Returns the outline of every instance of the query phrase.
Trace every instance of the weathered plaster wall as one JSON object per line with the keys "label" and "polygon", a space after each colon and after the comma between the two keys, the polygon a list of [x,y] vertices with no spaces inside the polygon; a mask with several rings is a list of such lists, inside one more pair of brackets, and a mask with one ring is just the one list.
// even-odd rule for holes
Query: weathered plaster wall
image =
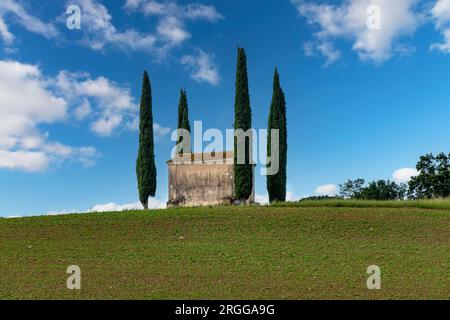
{"label": "weathered plaster wall", "polygon": [[[179,164],[169,163],[169,199],[168,206],[200,206],[229,204],[233,202],[234,198],[233,164]],[[254,191],[249,201],[254,203]]]}

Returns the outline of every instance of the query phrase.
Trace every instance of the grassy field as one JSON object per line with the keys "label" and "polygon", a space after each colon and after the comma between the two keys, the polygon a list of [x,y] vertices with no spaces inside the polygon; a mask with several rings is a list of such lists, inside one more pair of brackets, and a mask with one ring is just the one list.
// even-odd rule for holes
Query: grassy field
{"label": "grassy field", "polygon": [[385,201],[365,200],[331,199],[327,200],[307,200],[296,202],[275,203],[271,206],[278,207],[336,207],[359,208],[411,208],[434,209],[446,209],[450,210],[450,199],[441,199],[419,200],[401,200],[403,201],[395,200]]}
{"label": "grassy field", "polygon": [[[450,299],[450,209],[392,208],[279,207],[224,207],[220,208],[172,209],[148,213],[138,212],[90,214],[6,219],[0,219],[0,299],[7,299],[219,299]],[[70,265],[79,265],[82,271],[82,291],[71,291],[66,288],[66,268]],[[382,274],[382,290],[369,291],[366,286],[368,265],[380,265]]]}

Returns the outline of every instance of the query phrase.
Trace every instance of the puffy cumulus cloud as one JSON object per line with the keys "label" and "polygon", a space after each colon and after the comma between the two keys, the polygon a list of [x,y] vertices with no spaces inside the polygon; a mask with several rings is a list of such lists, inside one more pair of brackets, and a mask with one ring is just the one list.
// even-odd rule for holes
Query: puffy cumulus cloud
{"label": "puffy cumulus cloud", "polygon": [[224,17],[217,11],[215,7],[196,3],[192,4],[182,5],[178,4],[174,1],[161,2],[152,0],[126,0],[125,8],[131,11],[136,11],[141,12],[148,16],[153,16],[158,18],[155,36],[160,44],[158,50],[161,55],[165,55],[168,50],[181,44],[191,37],[191,35],[186,26],[187,22],[194,21],[216,22]]}
{"label": "puffy cumulus cloud", "polygon": [[16,22],[31,32],[39,34],[47,38],[51,38],[55,37],[59,34],[53,24],[44,22],[38,18],[30,14],[21,1],[13,0],[2,0],[0,3],[0,36],[6,44],[10,44],[14,41],[15,37],[9,30],[6,20],[8,20]]}
{"label": "puffy cumulus cloud", "polygon": [[435,21],[436,26],[439,28],[445,27],[449,22],[450,20],[450,0],[437,0],[434,5],[431,9],[431,14]]}
{"label": "puffy cumulus cloud", "polygon": [[[338,60],[340,53],[331,46],[330,42],[340,39],[345,39],[352,42],[352,48],[362,60],[368,60],[377,63],[381,63],[389,59],[395,54],[402,54],[405,50],[397,50],[398,47],[405,48],[404,44],[399,43],[402,37],[413,34],[422,21],[422,16],[415,10],[418,0],[345,0],[339,4],[326,4],[303,0],[290,0],[297,9],[299,14],[306,19],[308,23],[316,28],[315,38],[307,49],[317,52],[327,58],[326,66]],[[367,23],[369,17],[368,8],[373,5],[378,6],[381,13],[381,29],[368,28]]]}
{"label": "puffy cumulus cloud", "polygon": [[211,54],[208,54],[201,50],[198,50],[198,53],[195,55],[186,55],[181,58],[180,63],[185,66],[192,71],[191,78],[199,82],[206,82],[212,85],[218,85],[220,81],[220,78],[217,66],[215,65],[214,58]]}
{"label": "puffy cumulus cloud", "polygon": [[434,21],[437,30],[441,31],[443,38],[443,42],[439,43],[435,43],[430,46],[430,49],[442,52],[447,54],[450,53],[450,0],[437,0],[434,5],[431,9],[431,16]]}
{"label": "puffy cumulus cloud", "polygon": [[[90,208],[89,212],[112,212],[132,210],[143,210],[142,204],[139,202],[131,203],[122,205],[112,202],[111,203],[101,204],[94,206],[91,210]],[[149,209],[162,209],[166,208],[166,203],[160,200],[153,198],[149,198]]]}
{"label": "puffy cumulus cloud", "polygon": [[326,184],[328,185],[323,185],[318,187],[315,189],[315,193],[318,195],[325,196],[331,196],[336,195],[338,191],[338,187],[334,184]]}
{"label": "puffy cumulus cloud", "polygon": [[[112,17],[105,6],[96,0],[75,0],[67,3],[67,5],[79,5],[82,11],[82,17],[83,43],[95,50],[102,50],[107,46],[113,46],[127,50],[135,50],[152,51],[157,40],[155,36],[151,34],[144,34],[133,29],[129,29],[124,31],[118,31],[112,22]],[[65,23],[65,18],[60,20]]]}
{"label": "puffy cumulus cloud", "polygon": [[7,150],[0,148],[0,169],[19,170],[33,172],[42,171],[48,168],[50,164],[60,164],[66,161],[75,161],[80,162],[83,166],[88,167],[94,165],[96,159],[101,155],[94,147],[74,147],[63,145],[59,143],[49,142],[45,142],[32,149],[20,150]]}
{"label": "puffy cumulus cloud", "polygon": [[167,2],[128,0],[124,6],[129,12],[137,12],[142,13],[148,16],[154,16],[158,18],[156,28],[150,32],[144,33],[131,28],[124,31],[118,30],[112,22],[112,17],[109,13],[107,8],[97,0],[76,0],[69,3],[78,5],[82,8],[83,16],[82,15],[83,42],[94,50],[103,50],[108,46],[113,46],[125,50],[140,50],[155,53],[159,56],[164,56],[170,49],[180,45],[192,36],[186,28],[186,22],[200,20],[212,22],[222,18],[214,7],[198,4],[179,5],[175,2]]}
{"label": "puffy cumulus cloud", "polygon": [[395,182],[400,183],[408,183],[411,179],[411,178],[416,176],[420,174],[419,173],[416,169],[412,168],[403,168],[395,171],[392,175],[393,178]]}
{"label": "puffy cumulus cloud", "polygon": [[[54,77],[44,75],[38,66],[14,61],[0,60],[0,116],[3,121],[0,127],[0,169],[5,169],[31,171],[43,171],[51,164],[60,164],[66,161],[78,162],[85,166],[92,166],[100,154],[95,148],[88,146],[77,147],[64,145],[60,142],[50,139],[50,133],[42,130],[40,126],[66,122],[69,120],[86,121],[94,134],[105,137],[118,130],[127,129],[137,130],[139,121],[138,116],[139,111],[129,88],[104,77],[93,78],[88,73],[78,72],[61,71]],[[162,139],[170,133],[170,129],[155,123],[154,127],[155,139]]]}
{"label": "puffy cumulus cloud", "polygon": [[[85,73],[71,73],[67,71],[61,71],[55,78],[49,81],[55,90],[69,101],[77,107],[74,110],[74,114],[77,119],[91,119],[90,127],[93,132],[101,136],[109,136],[117,129],[123,127],[127,127],[127,124],[135,118],[138,111],[138,107],[131,94],[130,89],[104,77],[91,78],[89,74]],[[93,104],[97,107],[95,109],[91,108]]]}
{"label": "puffy cumulus cloud", "polygon": [[442,30],[443,40],[443,42],[439,43],[435,43],[430,46],[430,50],[435,51],[439,51],[446,54],[450,53],[450,29],[444,29],[446,30]]}
{"label": "puffy cumulus cloud", "polygon": [[173,17],[168,17],[159,22],[157,27],[157,31],[159,36],[166,41],[166,45],[162,48],[167,49],[167,47],[173,47],[180,44],[190,37],[190,33],[185,30],[181,22],[177,18]]}
{"label": "puffy cumulus cloud", "polygon": [[[113,18],[106,7],[98,0],[71,0],[65,4],[70,5],[79,5],[82,11],[81,23],[82,27],[80,42],[94,50],[103,52],[109,48],[113,47],[127,52],[132,51],[141,51],[150,53],[158,60],[164,59],[170,50],[183,44],[191,37],[186,24],[196,21],[214,22],[224,18],[214,6],[195,3],[191,4],[178,4],[174,1],[166,2],[161,2],[149,0],[127,0],[124,7],[130,12],[136,12],[156,18],[154,29],[144,32],[131,28],[120,30],[113,24]],[[24,26],[29,31],[40,34],[48,38],[55,38],[59,33],[53,24],[43,22],[35,16],[29,14],[21,1],[13,0],[1,0],[0,5],[0,39],[9,46],[16,38],[10,29],[6,19],[15,21]],[[200,53],[192,59],[191,67],[194,71],[193,78],[198,81],[205,81],[216,85],[219,80],[218,73],[211,56],[204,53]],[[111,130],[121,122],[119,117],[101,118],[92,128],[98,132],[107,132]],[[78,111],[79,118],[83,118],[89,112],[85,103]],[[57,19],[61,24],[65,24],[67,16],[64,11]],[[6,47],[4,52],[11,52],[15,49]]]}
{"label": "puffy cumulus cloud", "polygon": [[2,126],[0,126],[0,168],[16,170],[35,171],[45,170],[50,164],[68,160],[81,162],[85,165],[91,165],[99,154],[93,147],[79,147],[68,146],[49,140],[49,133],[39,130],[39,124],[50,124],[63,121],[67,118],[68,104],[65,99],[57,95],[50,89],[46,78],[42,74],[40,69],[34,65],[25,64],[15,61],[8,61],[0,60],[0,116],[2,120]]}
{"label": "puffy cumulus cloud", "polygon": [[43,170],[47,168],[49,163],[49,159],[47,155],[43,152],[39,151],[13,151],[0,149],[0,169],[22,170],[27,171],[38,171]]}

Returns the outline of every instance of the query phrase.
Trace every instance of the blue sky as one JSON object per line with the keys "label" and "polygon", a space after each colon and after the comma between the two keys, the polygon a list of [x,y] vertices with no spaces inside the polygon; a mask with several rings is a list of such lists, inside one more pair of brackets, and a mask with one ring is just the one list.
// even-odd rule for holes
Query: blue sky
{"label": "blue sky", "polygon": [[[132,208],[137,206],[135,163],[137,148],[136,120],[143,70],[148,70],[152,83],[158,177],[158,193],[151,205],[162,206],[167,199],[167,161],[173,146],[169,136],[176,124],[179,88],[187,88],[191,121],[202,120],[204,129],[215,128],[225,131],[233,123],[234,83],[237,45],[246,48],[254,129],[266,128],[274,66],[278,67],[287,99],[289,140],[288,181],[289,200],[309,195],[334,193],[338,184],[349,178],[408,180],[420,155],[431,152],[449,151],[450,131],[450,60],[450,1],[379,0],[311,1],[302,0],[186,1],[120,0],[28,1],[2,0],[0,7],[0,115],[3,121],[0,127],[0,216],[28,215],[78,211]],[[68,30],[66,10],[73,3],[81,8],[81,30]],[[265,177],[258,175],[256,189],[260,201],[266,197]],[[368,19],[379,22],[379,28],[369,28]]]}

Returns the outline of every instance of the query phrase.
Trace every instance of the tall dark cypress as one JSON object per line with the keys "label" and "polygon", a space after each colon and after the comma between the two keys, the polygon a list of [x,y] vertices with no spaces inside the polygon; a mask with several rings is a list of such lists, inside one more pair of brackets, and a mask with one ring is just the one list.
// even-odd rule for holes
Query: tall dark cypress
{"label": "tall dark cypress", "polygon": [[[187,94],[185,90],[181,89],[180,94],[178,109],[178,123],[177,128],[180,129],[184,129],[188,131],[190,134],[191,130],[191,129],[189,121],[189,115],[187,98]],[[191,145],[183,145],[183,150],[186,151],[191,152]],[[180,144],[182,141],[182,137],[179,136],[178,141],[177,139],[177,144]],[[182,153],[180,150],[179,154],[182,155]]]}
{"label": "tall dark cypress", "polygon": [[287,173],[287,155],[288,151],[287,136],[287,128],[286,105],[286,97],[283,90],[281,88],[281,127],[280,131],[281,139],[280,138],[281,146],[281,166],[282,164],[281,171],[281,200],[286,202],[286,195]]}
{"label": "tall dark cypress", "polygon": [[[287,156],[287,137],[286,114],[285,96],[280,84],[278,70],[275,69],[273,84],[273,95],[269,113],[268,128],[268,139],[267,156],[269,160],[274,153],[278,151],[279,159],[279,169],[276,174],[267,176],[267,187],[270,202],[280,201],[284,202],[286,198],[286,176]],[[278,150],[272,150],[271,131],[272,129],[279,130],[279,135]]]}
{"label": "tall dark cypress", "polygon": [[[235,121],[234,126],[235,130],[241,129],[245,132],[250,129],[252,124],[249,92],[248,85],[247,64],[245,52],[243,48],[238,48],[237,66],[236,73],[236,84],[235,107]],[[235,198],[244,202],[249,198],[252,193],[253,187],[253,165],[250,157],[251,147],[251,143],[250,139],[245,139],[245,164],[238,164],[237,160],[238,156],[237,151],[238,151],[237,138],[235,138],[234,149],[234,169],[235,191]]]}
{"label": "tall dark cypress", "polygon": [[155,163],[153,129],[152,102],[152,97],[150,81],[147,72],[144,70],[142,92],[140,104],[139,149],[136,165],[136,169],[140,202],[143,204],[144,209],[148,209],[148,199],[155,196],[157,183],[156,176],[157,176]]}

